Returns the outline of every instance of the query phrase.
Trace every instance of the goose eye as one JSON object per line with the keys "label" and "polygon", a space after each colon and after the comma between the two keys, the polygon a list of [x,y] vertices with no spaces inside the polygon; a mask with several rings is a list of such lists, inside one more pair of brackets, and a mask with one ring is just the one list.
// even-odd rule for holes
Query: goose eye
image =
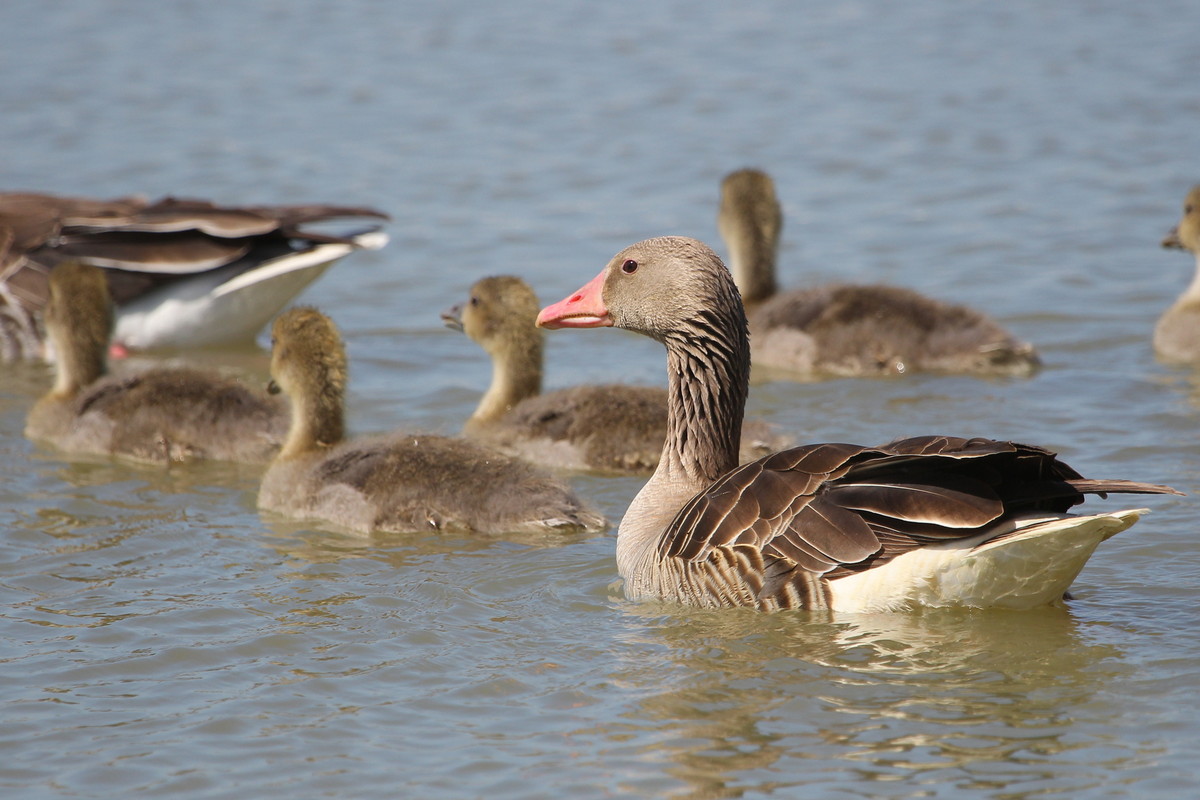
{"label": "goose eye", "polygon": [[638,264],[635,260],[629,259],[624,261],[621,267],[622,271],[626,274],[632,274],[637,270]]}
{"label": "goose eye", "polygon": [[478,306],[480,302],[478,296],[471,296],[469,301],[471,306]]}

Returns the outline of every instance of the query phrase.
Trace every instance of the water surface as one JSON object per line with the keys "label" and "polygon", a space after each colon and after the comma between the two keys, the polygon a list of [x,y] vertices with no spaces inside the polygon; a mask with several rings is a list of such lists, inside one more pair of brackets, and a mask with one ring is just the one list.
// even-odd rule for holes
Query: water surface
{"label": "water surface", "polygon": [[[988,381],[954,377],[756,383],[749,409],[803,440],[879,441],[931,432],[1010,438],[1054,447],[1087,475],[1171,482],[1190,497],[1144,499],[1154,513],[1103,548],[1078,579],[1069,610],[820,617],[701,612],[624,602],[616,582],[612,534],[560,538],[412,536],[362,540],[256,513],[254,469],[213,465],[163,471],[58,455],[23,440],[23,415],[51,377],[44,367],[7,367],[0,383],[0,765],[0,785],[9,797],[734,797],[1175,798],[1194,792],[1200,727],[1191,708],[1199,686],[1195,596],[1200,576],[1191,500],[1200,490],[1200,384],[1191,372],[1155,363],[1149,343],[1154,319],[1189,279],[1190,259],[1157,248],[1197,170],[1199,12],[1194,3],[715,3],[398,3],[374,2],[44,3],[16,0],[0,7],[7,43],[0,53],[4,187],[98,196],[175,194],[242,203],[333,202],[376,205],[394,215],[389,248],[349,258],[305,294],[343,327],[352,360],[350,423],[359,433],[408,426],[456,432],[489,377],[483,353],[437,319],[482,274],[520,273],[550,302],[579,287],[630,241],[675,232],[716,243],[717,184],[725,171],[752,164],[772,171],[785,206],[782,281],[886,280],[986,309],[1042,351],[1047,367],[1031,380]],[[550,335],[547,385],[595,381],[663,382],[658,345],[614,330]],[[574,485],[617,521],[641,481],[579,476]],[[254,349],[202,357],[263,377],[266,357]],[[1129,498],[1088,501],[1097,508],[1120,508]]]}

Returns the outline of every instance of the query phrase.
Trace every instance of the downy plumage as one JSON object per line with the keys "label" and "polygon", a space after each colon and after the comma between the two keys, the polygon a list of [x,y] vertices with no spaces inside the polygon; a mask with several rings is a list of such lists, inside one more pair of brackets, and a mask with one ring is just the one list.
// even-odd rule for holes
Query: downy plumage
{"label": "downy plumage", "polygon": [[[648,474],[658,463],[667,427],[667,394],[664,388],[618,384],[588,384],[542,393],[544,334],[535,324],[539,306],[536,295],[524,280],[513,276],[494,276],[481,279],[472,286],[467,301],[447,309],[441,316],[447,326],[464,332],[491,356],[493,367],[492,382],[465,426],[464,433],[527,459],[559,467],[623,474]],[[744,425],[740,457],[747,460],[769,453],[788,443],[763,422]]]}
{"label": "downy plumage", "polygon": [[99,268],[74,261],[58,265],[50,275],[45,324],[58,355],[55,386],[35,403],[27,418],[26,435],[69,452],[101,454],[157,463],[213,459],[265,464],[278,449],[289,424],[285,405],[233,378],[201,370],[181,368],[159,368],[119,375],[107,375],[106,357],[113,317],[107,282]]}
{"label": "downy plumage", "polygon": [[265,474],[258,498],[259,507],[297,518],[323,520],[359,533],[441,530],[492,533],[553,530],[594,532],[608,525],[562,481],[525,462],[465,440],[436,435],[401,433],[348,440],[344,438],[344,396],[347,378],[345,349],[336,328],[326,316],[313,308],[298,307],[281,314],[272,325],[272,389],[286,393],[292,405],[292,425],[284,446]]}
{"label": "downy plumage", "polygon": [[1191,189],[1185,200],[1181,220],[1166,236],[1161,243],[1164,248],[1185,250],[1193,254],[1196,260],[1195,271],[1191,282],[1185,290],[1160,318],[1155,328],[1153,339],[1155,351],[1163,360],[1180,363],[1200,363],[1200,185]]}
{"label": "downy plumage", "polygon": [[1032,346],[1017,340],[989,317],[965,306],[942,303],[905,288],[882,285],[832,285],[778,292],[775,269],[783,215],[771,177],[757,169],[743,169],[727,175],[722,183],[718,227],[728,249],[731,268],[747,310],[754,364],[806,375],[884,375],[920,371],[1000,375],[1027,375],[1041,363]]}

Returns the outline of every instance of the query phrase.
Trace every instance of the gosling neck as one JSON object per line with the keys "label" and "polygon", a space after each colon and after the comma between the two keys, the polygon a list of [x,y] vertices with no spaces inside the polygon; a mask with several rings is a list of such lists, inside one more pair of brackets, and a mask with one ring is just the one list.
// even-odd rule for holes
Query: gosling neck
{"label": "gosling neck", "polygon": [[72,341],[68,333],[56,331],[52,339],[55,347],[56,363],[56,376],[52,394],[61,397],[72,397],[107,373],[105,345],[101,343],[98,347],[89,346],[86,342]]}
{"label": "gosling neck", "polygon": [[776,277],[776,260],[777,242],[759,226],[746,220],[726,230],[726,238],[730,259],[730,268],[745,304],[750,305],[759,303],[774,295],[778,288]]}
{"label": "gosling neck", "polygon": [[317,392],[289,392],[292,420],[288,436],[279,454],[279,458],[290,458],[329,448],[341,442],[345,436],[344,417],[344,399],[342,393],[328,386]]}
{"label": "gosling neck", "polygon": [[1177,300],[1175,305],[1180,306],[1186,306],[1200,308],[1200,253],[1195,254],[1196,265],[1192,280],[1189,285]]}
{"label": "gosling neck", "polygon": [[543,336],[539,330],[530,325],[528,330],[517,332],[490,350],[492,361],[492,382],[468,422],[468,427],[487,425],[501,419],[523,400],[538,395],[542,388],[543,356]]}

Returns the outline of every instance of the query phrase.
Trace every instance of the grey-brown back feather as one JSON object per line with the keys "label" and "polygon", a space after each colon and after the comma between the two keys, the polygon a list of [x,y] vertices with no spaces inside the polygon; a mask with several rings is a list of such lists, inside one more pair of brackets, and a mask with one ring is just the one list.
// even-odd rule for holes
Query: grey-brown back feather
{"label": "grey-brown back feather", "polygon": [[594,469],[624,472],[649,472],[657,464],[666,432],[667,415],[665,389],[614,384],[610,385],[585,385],[544,393],[521,402],[503,419],[504,427],[523,432],[523,436],[567,442],[579,449],[587,465]]}

